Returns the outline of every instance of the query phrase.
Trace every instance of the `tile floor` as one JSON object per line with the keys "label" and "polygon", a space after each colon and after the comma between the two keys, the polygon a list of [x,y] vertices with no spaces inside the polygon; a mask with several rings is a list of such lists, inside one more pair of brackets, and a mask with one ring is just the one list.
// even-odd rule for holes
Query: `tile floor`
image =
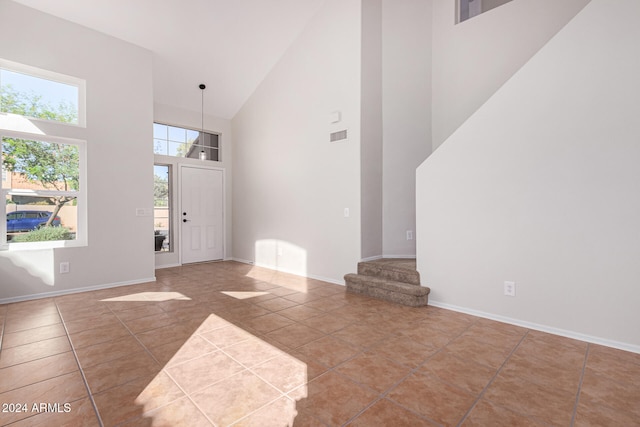
{"label": "tile floor", "polygon": [[0,411],[0,425],[25,426],[261,426],[418,426],[449,425],[478,426],[627,426],[640,425],[640,355],[589,344],[432,307],[409,308],[346,293],[343,287],[227,261],[157,271],[157,282],[0,306]]}

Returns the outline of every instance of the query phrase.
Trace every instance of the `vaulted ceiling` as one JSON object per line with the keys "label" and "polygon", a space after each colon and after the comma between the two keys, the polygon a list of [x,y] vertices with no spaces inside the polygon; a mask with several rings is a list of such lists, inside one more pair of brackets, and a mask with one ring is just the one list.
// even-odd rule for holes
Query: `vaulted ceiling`
{"label": "vaulted ceiling", "polygon": [[147,49],[153,53],[153,81],[155,102],[200,112],[201,94],[197,84],[204,83],[208,86],[205,95],[205,110],[207,114],[229,119],[233,117],[326,0],[55,0],[14,0],[24,5],[126,41]]}

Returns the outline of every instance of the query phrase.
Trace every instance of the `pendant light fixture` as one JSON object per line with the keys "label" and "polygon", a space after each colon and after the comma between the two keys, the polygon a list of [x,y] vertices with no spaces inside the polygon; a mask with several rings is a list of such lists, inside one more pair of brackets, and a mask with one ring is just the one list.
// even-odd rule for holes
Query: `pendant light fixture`
{"label": "pendant light fixture", "polygon": [[207,154],[204,149],[204,91],[206,88],[206,84],[199,84],[199,88],[201,91],[201,127],[200,140],[201,150],[199,154],[199,159],[203,161],[207,160]]}

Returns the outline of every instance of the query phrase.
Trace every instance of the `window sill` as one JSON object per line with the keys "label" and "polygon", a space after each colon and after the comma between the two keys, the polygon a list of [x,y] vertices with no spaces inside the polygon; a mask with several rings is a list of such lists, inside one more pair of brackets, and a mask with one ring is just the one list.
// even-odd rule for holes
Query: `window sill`
{"label": "window sill", "polygon": [[68,241],[61,240],[63,241],[55,241],[33,242],[12,243],[0,244],[0,250],[16,251],[29,250],[37,250],[54,249],[63,248],[80,247],[87,246],[86,242],[78,241]]}

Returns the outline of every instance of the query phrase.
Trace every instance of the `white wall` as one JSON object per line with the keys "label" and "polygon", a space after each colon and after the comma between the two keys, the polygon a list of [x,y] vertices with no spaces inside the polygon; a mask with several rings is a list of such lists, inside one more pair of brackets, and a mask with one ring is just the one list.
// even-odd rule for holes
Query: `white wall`
{"label": "white wall", "polygon": [[[8,1],[0,1],[0,58],[85,79],[87,98],[87,129],[72,128],[68,134],[87,141],[88,231],[88,247],[64,248],[39,251],[0,251],[0,302],[28,297],[35,294],[54,293],[96,286],[154,280],[154,260],[152,243],[153,217],[135,217],[136,208],[151,208],[153,203],[152,140],[153,103],[152,96],[152,60],[149,52],[118,40]],[[58,262],[70,261],[70,274],[58,275]]]}
{"label": "white wall", "polygon": [[383,181],[382,175],[383,163],[382,153],[383,149],[382,82],[382,0],[377,0],[362,1],[361,89],[361,117],[360,122],[361,132],[360,155],[361,185],[361,258],[365,259],[382,257],[383,249]]}
{"label": "white wall", "polygon": [[415,240],[407,240],[406,231],[416,231],[415,202],[415,170],[431,152],[431,54],[432,0],[382,0],[382,92],[383,156],[383,254],[387,257],[411,257],[416,255]]}
{"label": "white wall", "polygon": [[433,150],[449,136],[530,58],[590,0],[518,0],[510,2],[459,24],[455,25],[455,1],[433,1]]}
{"label": "white wall", "polygon": [[[594,0],[419,167],[417,175],[418,253],[418,267],[431,289],[432,301],[501,318],[602,341],[611,345],[640,351],[640,309],[640,262],[640,167],[639,121],[640,57],[635,53],[640,35],[640,4],[635,0]],[[503,296],[503,281],[516,281],[516,298]]]}
{"label": "white wall", "polygon": [[[359,0],[328,0],[231,122],[234,144],[233,167],[233,256],[237,259],[259,263],[277,269],[341,282],[344,274],[353,271],[360,256],[360,74],[361,15]],[[342,112],[342,126],[349,129],[347,142],[329,143],[329,114],[335,111]],[[344,208],[350,208],[350,218],[343,217]]]}
{"label": "white wall", "polygon": [[[224,248],[225,258],[231,258],[232,250],[232,168],[233,146],[231,132],[231,122],[228,120],[204,114],[204,131],[219,135],[220,153],[221,162],[205,162],[208,167],[224,168],[224,176],[225,188],[224,200],[225,206],[224,216],[225,226],[225,235]],[[179,233],[181,225],[179,210],[179,164],[202,166],[202,162],[197,159],[188,159],[159,155],[155,155],[155,162],[171,165],[173,174],[172,179],[173,196],[172,200],[174,216],[172,220],[173,234],[173,252],[155,253],[155,265],[159,268],[180,265],[180,238]],[[200,111],[191,111],[172,106],[154,103],[154,122],[195,129],[200,129],[202,125],[202,116]],[[194,85],[197,96],[194,105],[199,106],[200,96],[200,90]],[[205,94],[205,96],[215,96],[215,94]]]}

